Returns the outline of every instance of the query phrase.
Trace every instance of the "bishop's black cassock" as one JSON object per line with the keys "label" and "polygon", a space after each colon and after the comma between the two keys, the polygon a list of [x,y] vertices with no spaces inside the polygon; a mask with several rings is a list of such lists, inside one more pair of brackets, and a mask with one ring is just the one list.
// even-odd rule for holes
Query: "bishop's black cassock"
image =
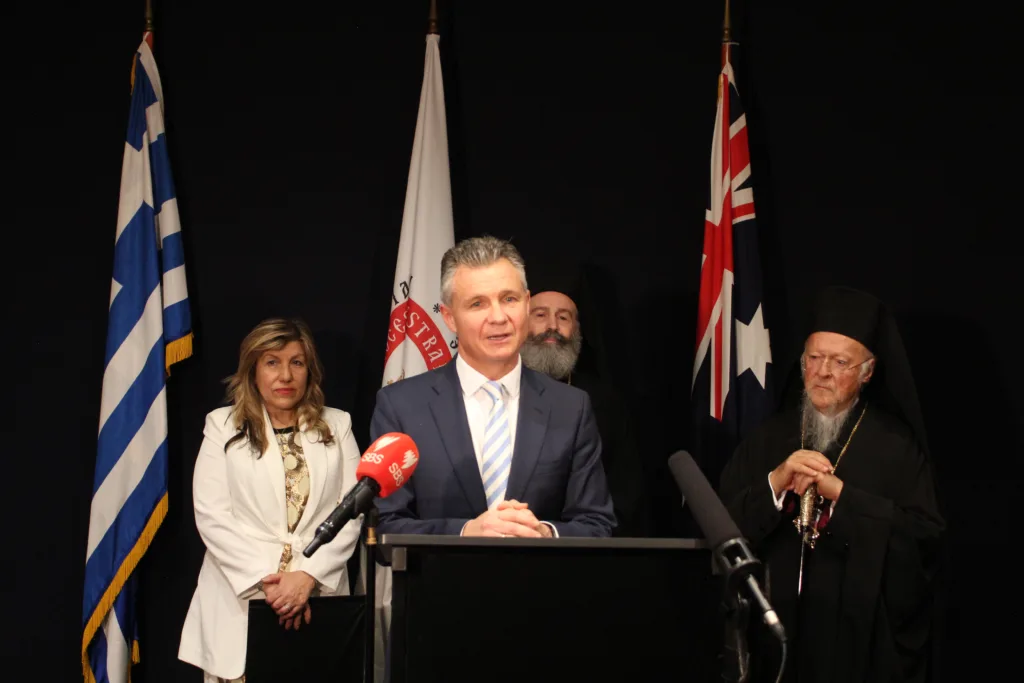
{"label": "bishop's black cassock", "polygon": [[[797,594],[801,539],[792,521],[798,513],[799,497],[788,491],[781,511],[776,510],[767,475],[801,446],[799,407],[792,406],[767,420],[741,443],[723,471],[719,493],[757,556],[766,564],[765,588],[789,635],[790,647],[785,680],[801,683],[877,683],[929,681],[934,658],[935,578],[941,564],[943,525],[920,408],[901,338],[886,307],[870,295],[846,288],[829,288],[820,295],[811,332],[828,330],[861,341],[877,358],[875,372],[848,416],[834,448],[825,454],[833,463],[849,439],[849,446],[834,474],[845,483],[831,515],[824,515],[815,549],[806,549],[802,594]],[[778,645],[759,622],[750,621],[751,681],[774,681],[779,663]]]}

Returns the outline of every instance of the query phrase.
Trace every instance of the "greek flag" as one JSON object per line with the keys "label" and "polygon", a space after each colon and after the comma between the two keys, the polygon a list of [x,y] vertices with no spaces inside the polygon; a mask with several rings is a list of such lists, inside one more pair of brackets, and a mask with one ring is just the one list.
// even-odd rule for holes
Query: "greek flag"
{"label": "greek flag", "polygon": [[134,571],[167,512],[167,419],[165,381],[171,364],[192,355],[192,334],[179,220],[164,131],[161,83],[152,52],[152,35],[146,32],[134,58],[130,110],[124,152],[116,232],[98,438],[84,582],[82,659],[86,682],[128,682],[131,662],[138,662]]}

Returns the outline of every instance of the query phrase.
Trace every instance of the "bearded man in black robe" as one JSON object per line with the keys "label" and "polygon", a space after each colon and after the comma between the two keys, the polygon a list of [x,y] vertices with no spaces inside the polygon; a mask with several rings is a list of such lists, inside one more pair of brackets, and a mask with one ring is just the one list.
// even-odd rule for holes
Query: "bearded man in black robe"
{"label": "bearded man in black robe", "polygon": [[[803,390],[800,406],[771,417],[741,443],[723,471],[719,493],[764,567],[766,592],[788,633],[789,649],[785,680],[800,683],[884,683],[928,681],[933,658],[935,603],[934,578],[940,562],[944,528],[918,400],[902,341],[889,310],[876,298],[854,289],[828,288],[818,298],[813,324],[800,360]],[[756,624],[750,629],[751,681],[775,681],[779,664],[778,644]],[[805,535],[797,528],[803,495],[808,491],[812,521]]]}
{"label": "bearded man in black robe", "polygon": [[[602,460],[617,521],[613,537],[647,537],[652,531],[643,467],[635,436],[636,428],[626,401],[611,380],[603,356],[604,345],[597,320],[599,304],[587,287],[587,278],[569,267],[561,271],[531,276],[531,300],[528,321],[529,334],[520,352],[525,366],[588,392],[601,440]],[[587,334],[582,333],[585,319],[590,326]]]}

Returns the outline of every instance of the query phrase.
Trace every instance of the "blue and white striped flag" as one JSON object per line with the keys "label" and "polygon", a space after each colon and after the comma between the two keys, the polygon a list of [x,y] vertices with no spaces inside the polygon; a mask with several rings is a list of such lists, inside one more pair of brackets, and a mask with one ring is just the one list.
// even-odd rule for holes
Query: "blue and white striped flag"
{"label": "blue and white striped flag", "polygon": [[93,495],[91,505],[84,586],[82,655],[85,681],[120,683],[130,680],[130,661],[138,661],[134,571],[167,512],[167,419],[165,381],[171,364],[192,355],[191,319],[185,278],[183,245],[163,123],[162,87],[151,48],[152,36],[147,31],[134,59],[130,111],[123,160],[113,267]]}

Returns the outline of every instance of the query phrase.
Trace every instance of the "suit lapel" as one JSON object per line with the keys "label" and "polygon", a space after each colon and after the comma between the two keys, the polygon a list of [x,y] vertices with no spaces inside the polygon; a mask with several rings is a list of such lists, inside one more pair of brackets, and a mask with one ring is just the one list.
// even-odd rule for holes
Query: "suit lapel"
{"label": "suit lapel", "polygon": [[264,437],[268,445],[266,452],[261,457],[253,459],[254,478],[259,488],[258,499],[261,512],[267,526],[276,533],[283,535],[287,527],[285,505],[285,482],[282,455],[268,414],[264,407]]}
{"label": "suit lapel", "polygon": [[431,412],[436,423],[447,455],[465,496],[473,510],[486,510],[487,506],[485,493],[472,441],[463,398],[454,360],[446,365],[442,371],[437,373],[433,388],[437,397],[429,402]]}
{"label": "suit lapel", "polygon": [[515,444],[509,477],[505,498],[523,501],[527,486],[540,455],[550,410],[547,400],[543,396],[544,391],[540,383],[535,381],[532,371],[523,366],[520,387],[520,396]]}

